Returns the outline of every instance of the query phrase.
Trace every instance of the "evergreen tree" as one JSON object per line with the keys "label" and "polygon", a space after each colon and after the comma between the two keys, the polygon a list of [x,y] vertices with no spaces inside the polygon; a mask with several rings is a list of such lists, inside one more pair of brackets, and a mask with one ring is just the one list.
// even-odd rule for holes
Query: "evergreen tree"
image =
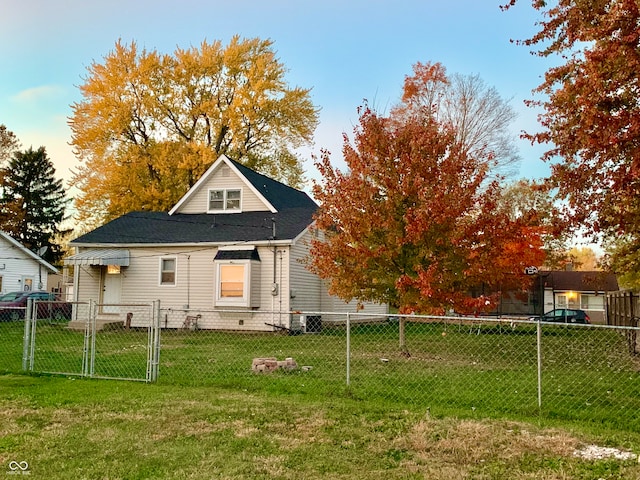
{"label": "evergreen tree", "polygon": [[0,194],[0,228],[34,252],[43,251],[42,257],[51,263],[58,263],[62,256],[62,250],[57,240],[69,231],[61,230],[60,225],[65,218],[65,210],[68,203],[61,180],[55,178],[55,169],[44,148],[43,146],[34,151],[31,147],[25,151],[16,151],[6,166],[0,169],[0,179],[2,190]]}

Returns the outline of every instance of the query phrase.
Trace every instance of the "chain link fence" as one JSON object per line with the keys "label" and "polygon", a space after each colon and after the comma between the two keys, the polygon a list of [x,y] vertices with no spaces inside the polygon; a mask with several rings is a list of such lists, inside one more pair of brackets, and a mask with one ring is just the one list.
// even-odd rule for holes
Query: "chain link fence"
{"label": "chain link fence", "polygon": [[[2,370],[56,373],[101,378],[118,378],[177,385],[210,385],[301,394],[342,395],[453,410],[493,415],[510,414],[536,415],[541,412],[552,417],[640,426],[640,358],[637,354],[638,327],[546,323],[523,319],[380,315],[326,312],[200,311],[161,309],[158,301],[154,304],[109,306],[93,304],[74,304],[72,320],[44,318],[36,313],[25,320],[0,322]],[[111,322],[103,320],[105,310]]]}

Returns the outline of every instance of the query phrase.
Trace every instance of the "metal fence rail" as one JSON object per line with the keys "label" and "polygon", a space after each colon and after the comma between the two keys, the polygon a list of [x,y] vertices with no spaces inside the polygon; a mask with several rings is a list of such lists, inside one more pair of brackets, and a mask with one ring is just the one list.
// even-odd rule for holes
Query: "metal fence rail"
{"label": "metal fence rail", "polygon": [[[624,421],[640,427],[640,358],[635,352],[638,327],[565,324],[556,324],[511,318],[487,318],[381,315],[327,312],[306,312],[200,311],[162,309],[158,301],[153,304],[108,306],[81,303],[74,307],[75,319],[86,318],[84,331],[74,330],[57,320],[29,317],[26,322],[0,322],[0,364],[8,371],[28,371],[70,374],[101,378],[131,379],[177,385],[212,385],[330,395],[342,394],[346,391],[359,398],[378,398],[387,401],[489,414],[511,413],[536,414],[601,421]],[[107,328],[98,329],[101,310],[108,310],[113,320]]]}
{"label": "metal fence rail", "polygon": [[[20,321],[24,330],[23,338],[22,371],[108,379],[130,380],[151,382],[157,379],[159,348],[158,302],[142,304],[105,305],[92,302],[83,303],[79,302],[73,303],[70,315],[65,318],[47,315],[48,310],[42,305],[59,303],[34,301],[27,304],[24,321]],[[126,319],[135,314],[139,327],[123,335],[125,324],[119,320],[123,315]]]}

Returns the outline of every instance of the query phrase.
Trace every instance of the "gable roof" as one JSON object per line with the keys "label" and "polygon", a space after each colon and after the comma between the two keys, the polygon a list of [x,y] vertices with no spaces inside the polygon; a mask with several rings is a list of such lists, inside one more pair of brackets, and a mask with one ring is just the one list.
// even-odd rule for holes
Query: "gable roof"
{"label": "gable roof", "polygon": [[0,231],[0,238],[2,238],[9,243],[12,248],[16,248],[19,252],[20,251],[28,257],[41,265],[51,272],[54,273],[58,273],[58,270],[52,265],[43,259],[38,255],[27,248],[19,242],[4,232]]}
{"label": "gable roof", "polygon": [[173,215],[194,195],[206,184],[208,180],[220,167],[223,163],[230,167],[247,186],[265,205],[265,209],[273,213],[286,208],[317,208],[315,202],[304,192],[295,189],[251,169],[229,158],[225,155],[221,155],[192,187],[176,204],[169,212],[169,215]]}
{"label": "gable roof", "polygon": [[118,218],[72,241],[72,245],[133,245],[154,244],[158,245],[206,243],[219,244],[273,241],[273,222],[276,230],[275,240],[293,240],[312,223],[315,209],[305,208],[290,208],[277,213],[265,212],[248,212],[237,214],[176,214],[170,215],[164,212],[132,212]]}
{"label": "gable roof", "polygon": [[540,273],[546,287],[552,288],[557,291],[598,292],[604,292],[617,291],[619,288],[616,275],[614,274],[601,271],[549,271]]}
{"label": "gable roof", "polygon": [[[266,242],[277,240],[291,241],[297,238],[313,221],[313,216],[318,206],[306,193],[292,188],[254,171],[222,155],[168,213],[143,211],[131,212],[111,221],[104,225],[71,241],[72,246],[113,246],[211,244],[234,244]],[[265,210],[227,214],[197,213],[182,214],[175,211],[196,191],[204,185],[206,181],[222,163],[226,164],[265,202]]]}
{"label": "gable roof", "polygon": [[251,185],[257,191],[278,211],[288,208],[317,208],[317,204],[303,191],[297,190],[251,169],[233,160],[229,160]]}

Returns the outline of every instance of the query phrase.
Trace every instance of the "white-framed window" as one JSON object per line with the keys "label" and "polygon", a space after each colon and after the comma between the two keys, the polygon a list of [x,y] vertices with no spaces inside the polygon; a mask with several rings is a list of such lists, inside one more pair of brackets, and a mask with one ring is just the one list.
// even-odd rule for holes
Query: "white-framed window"
{"label": "white-framed window", "polygon": [[599,295],[587,294],[581,294],[581,309],[586,310],[600,310],[604,311],[605,307],[605,300],[606,296],[603,294]]}
{"label": "white-framed window", "polygon": [[24,291],[32,291],[33,287],[34,279],[30,277],[22,277],[23,282],[22,289]]}
{"label": "white-framed window", "polygon": [[556,297],[556,303],[557,307],[562,308],[566,308],[568,304],[567,299],[567,295],[562,295],[558,294]]}
{"label": "white-framed window", "polygon": [[585,310],[589,309],[589,295],[584,295],[584,294],[580,296],[580,308]]}
{"label": "white-framed window", "polygon": [[241,189],[209,189],[208,210],[210,212],[225,212],[229,213],[241,211]]}
{"label": "white-framed window", "polygon": [[216,285],[215,304],[222,306],[234,306],[245,307],[249,306],[250,272],[251,266],[249,261],[216,261]]}
{"label": "white-framed window", "polygon": [[160,258],[159,275],[159,282],[160,286],[176,286],[177,259],[174,257],[164,257]]}

